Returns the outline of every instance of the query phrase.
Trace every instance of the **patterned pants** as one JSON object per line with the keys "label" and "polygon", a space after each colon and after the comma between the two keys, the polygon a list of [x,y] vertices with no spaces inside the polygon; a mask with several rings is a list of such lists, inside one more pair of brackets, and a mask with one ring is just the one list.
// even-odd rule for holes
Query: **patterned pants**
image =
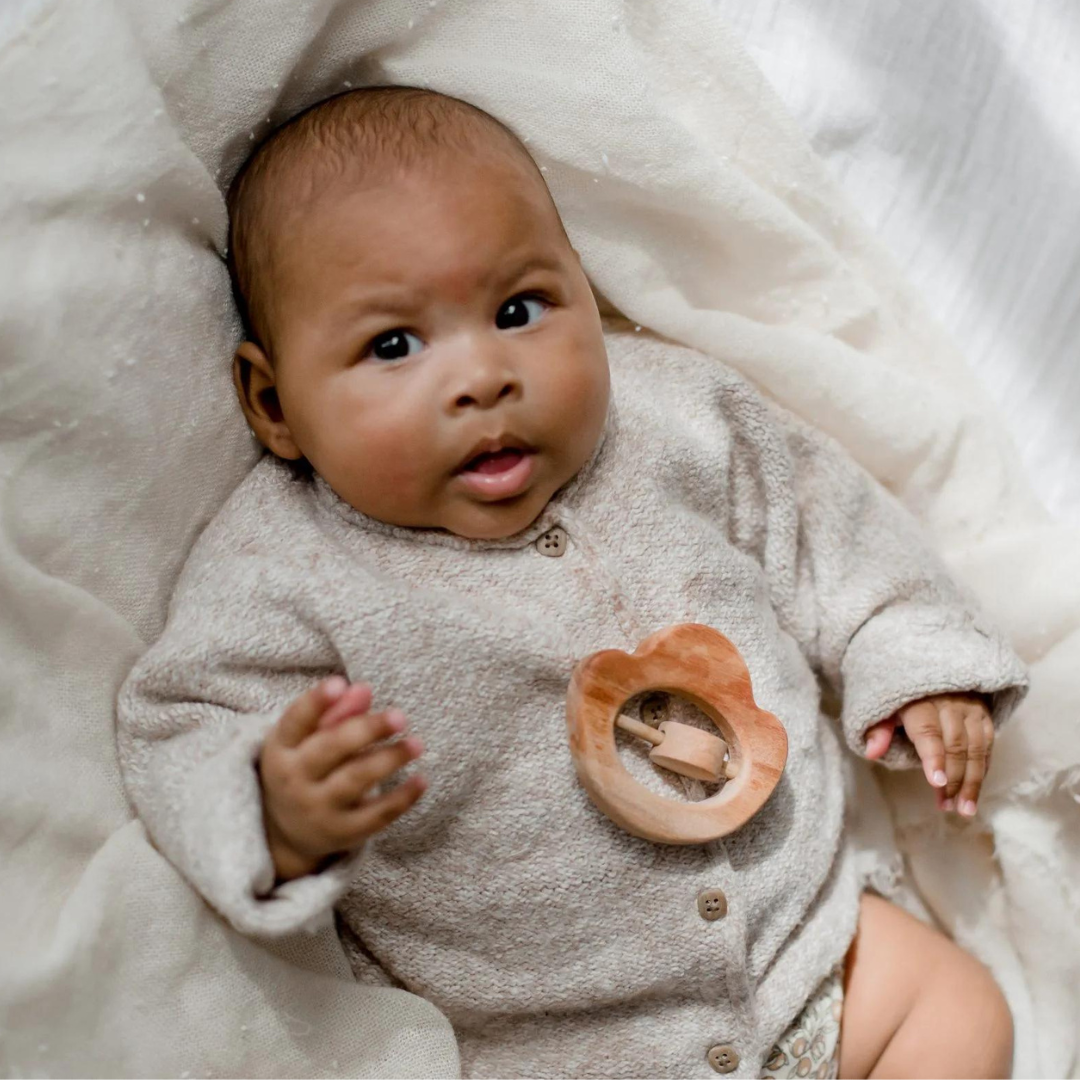
{"label": "patterned pants", "polygon": [[843,1003],[843,964],[824,979],[803,1010],[772,1049],[760,1075],[764,1078],[802,1078],[807,1077],[835,1079],[838,1075],[840,1025]]}

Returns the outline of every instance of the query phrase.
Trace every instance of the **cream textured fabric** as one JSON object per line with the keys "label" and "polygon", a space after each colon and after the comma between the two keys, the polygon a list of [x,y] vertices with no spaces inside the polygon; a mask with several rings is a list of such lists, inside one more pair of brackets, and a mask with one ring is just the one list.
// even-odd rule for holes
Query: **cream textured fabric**
{"label": "cream textured fabric", "polygon": [[[0,395],[0,711],[3,717],[0,1055],[8,1072],[62,1075],[453,1075],[458,1067],[448,1025],[418,998],[332,981],[343,967],[329,937],[269,952],[226,929],[147,843],[125,802],[112,742],[113,700],[127,670],[164,626],[167,600],[195,537],[255,462],[256,453],[235,403],[227,368],[237,332],[220,255],[226,230],[221,188],[252,143],[250,136],[350,82],[426,83],[488,108],[530,140],[593,282],[629,318],[723,360],[834,437],[918,517],[952,569],[972,588],[1032,668],[1032,690],[1002,735],[976,823],[942,823],[917,775],[889,773],[885,787],[913,880],[937,919],[995,968],[1017,1017],[1017,1076],[1068,1075],[1075,1069],[1080,993],[1080,819],[1067,785],[1080,775],[1080,583],[1076,533],[1053,523],[1032,496],[998,418],[951,344],[942,337],[841,198],[755,68],[706,3],[623,4],[620,0],[558,0],[527,6],[495,0],[326,0],[316,3],[10,0],[0,7],[0,326],[4,383]],[[858,822],[867,843],[884,851],[894,844],[889,812],[881,805]],[[862,808],[877,794],[869,769],[859,770]]]}
{"label": "cream textured fabric", "polygon": [[[259,464],[201,536],[181,577],[164,635],[137,663],[119,698],[119,750],[130,793],[157,846],[239,930],[276,935],[309,925],[345,892],[340,911],[356,939],[392,981],[435,1002],[454,1024],[467,1077],[709,1077],[708,1048],[732,1044],[740,1059],[733,1076],[757,1077],[770,1048],[846,952],[855,931],[860,883],[843,831],[844,783],[838,740],[820,709],[815,669],[843,700],[840,722],[848,746],[862,755],[865,730],[911,700],[952,689],[992,692],[995,723],[1007,718],[1028,683],[1020,660],[949,579],[909,515],[831,442],[768,404],[745,380],[694,351],[627,330],[607,336],[613,386],[605,433],[591,460],[523,531],[498,540],[469,540],[438,529],[401,528],[373,520],[271,456]],[[790,740],[788,765],[768,804],[742,829],[710,845],[655,845],[627,834],[593,807],[576,777],[566,740],[566,690],[576,659],[605,648],[627,650],[661,628],[686,621],[714,626],[731,639],[748,665],[758,704],[781,719]],[[300,692],[334,670],[373,684],[373,709],[400,707],[423,744],[431,786],[422,801],[359,852],[327,871],[275,888],[254,762],[265,729]],[[715,886],[725,890],[729,913],[716,923],[701,920],[696,895]],[[562,556],[546,557],[537,545],[556,526],[569,536]],[[896,740],[885,762],[918,766],[913,748]],[[663,794],[667,784],[646,761],[645,782]]]}
{"label": "cream textured fabric", "polygon": [[1080,525],[1080,366],[1075,359],[1080,333],[1080,249],[1074,240],[1080,228],[1080,72],[1071,43],[1075,34],[1075,0],[941,2],[937,0],[712,0],[714,9],[753,57],[851,203],[887,246],[906,276],[920,287],[928,308],[963,345],[965,356],[996,403],[1037,490],[1055,513]]}

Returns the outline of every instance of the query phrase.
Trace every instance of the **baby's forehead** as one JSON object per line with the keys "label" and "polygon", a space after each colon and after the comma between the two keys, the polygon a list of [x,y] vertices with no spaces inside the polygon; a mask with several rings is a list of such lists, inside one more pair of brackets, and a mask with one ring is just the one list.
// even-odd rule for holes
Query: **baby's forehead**
{"label": "baby's forehead", "polygon": [[481,170],[493,181],[523,189],[536,184],[553,211],[546,185],[529,153],[511,131],[494,118],[468,104],[430,92],[403,88],[380,88],[341,95],[309,110],[274,134],[247,163],[230,190],[230,266],[239,303],[249,324],[259,321],[264,294],[270,289],[274,266],[288,255],[287,237],[305,216],[340,192],[399,186],[404,197],[421,185],[461,183],[463,171],[476,177]]}
{"label": "baby's forehead", "polygon": [[308,207],[325,196],[328,201],[342,192],[360,194],[377,190],[406,199],[424,198],[424,193],[433,189],[451,189],[480,180],[509,189],[533,188],[538,179],[545,193],[546,188],[535,167],[510,152],[492,136],[485,141],[477,140],[453,146],[420,147],[407,157],[359,148],[346,158],[324,147],[314,146],[291,161],[268,188],[267,196],[290,207]]}
{"label": "baby's forehead", "polygon": [[543,180],[496,146],[440,148],[409,161],[389,160],[375,164],[361,159],[353,168],[326,167],[318,150],[311,160],[293,162],[293,176],[283,176],[272,197],[277,208],[268,208],[265,242],[268,269],[307,258],[302,254],[341,248],[341,238],[357,239],[370,253],[373,264],[382,262],[371,248],[404,248],[430,256],[433,247],[449,247],[461,252],[488,246],[476,243],[478,230],[491,240],[498,237],[563,239],[566,235]]}

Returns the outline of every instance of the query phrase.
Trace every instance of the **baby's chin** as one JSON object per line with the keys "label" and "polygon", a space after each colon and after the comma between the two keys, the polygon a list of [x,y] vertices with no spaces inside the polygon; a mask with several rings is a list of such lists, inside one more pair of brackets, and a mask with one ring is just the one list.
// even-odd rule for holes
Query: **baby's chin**
{"label": "baby's chin", "polygon": [[487,503],[475,503],[456,506],[452,513],[448,513],[441,527],[454,534],[467,539],[484,540],[503,539],[514,535],[529,527],[543,511],[548,501],[548,496],[538,497],[537,493],[527,491],[518,497]]}
{"label": "baby's chin", "polygon": [[493,540],[509,537],[527,528],[540,515],[550,499],[550,491],[530,489],[513,498],[486,502],[470,500],[459,492],[451,494],[442,504],[429,505],[425,508],[377,505],[371,499],[359,498],[356,493],[327,481],[340,499],[366,516],[393,526],[414,529],[440,529],[466,539]]}
{"label": "baby's chin", "polygon": [[496,540],[508,538],[528,528],[541,514],[556,491],[572,477],[563,475],[567,470],[554,470],[543,452],[535,452],[533,471],[520,494],[503,498],[486,498],[469,490],[469,485],[461,483],[460,477],[455,477],[435,488],[423,503],[373,498],[371,493],[340,488],[331,481],[327,481],[343,500],[365,515],[395,526],[419,529],[440,529],[465,539],[478,540]]}

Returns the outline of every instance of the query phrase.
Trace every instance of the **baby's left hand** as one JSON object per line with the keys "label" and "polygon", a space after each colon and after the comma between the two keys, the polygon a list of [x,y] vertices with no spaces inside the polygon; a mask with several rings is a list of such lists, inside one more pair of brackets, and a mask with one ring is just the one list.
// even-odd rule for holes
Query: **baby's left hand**
{"label": "baby's left hand", "polygon": [[949,693],[930,696],[907,704],[889,718],[870,727],[866,737],[866,756],[871,760],[879,758],[887,751],[897,727],[902,727],[921,759],[927,780],[934,787],[938,808],[948,811],[956,809],[964,816],[974,817],[981,785],[989,767],[994,727],[983,696],[976,693]]}

